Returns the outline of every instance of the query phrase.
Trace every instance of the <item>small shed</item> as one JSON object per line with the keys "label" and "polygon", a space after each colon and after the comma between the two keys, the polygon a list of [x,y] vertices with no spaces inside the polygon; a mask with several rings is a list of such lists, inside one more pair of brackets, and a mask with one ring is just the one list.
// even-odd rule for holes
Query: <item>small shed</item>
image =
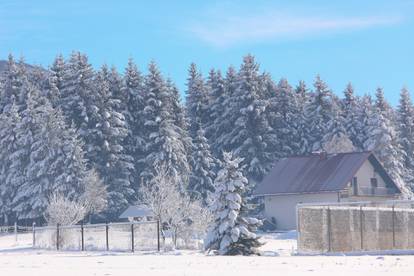
{"label": "small shed", "polygon": [[132,205],[127,208],[119,217],[121,219],[127,219],[130,221],[144,221],[153,219],[154,215],[151,209],[144,205]]}

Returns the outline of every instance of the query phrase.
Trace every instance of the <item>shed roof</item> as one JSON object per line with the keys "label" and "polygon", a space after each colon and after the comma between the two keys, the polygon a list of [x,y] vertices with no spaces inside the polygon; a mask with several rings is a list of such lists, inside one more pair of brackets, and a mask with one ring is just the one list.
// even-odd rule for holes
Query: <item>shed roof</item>
{"label": "shed roof", "polygon": [[297,194],[306,193],[335,192],[343,190],[365,161],[369,160],[376,170],[381,175],[388,186],[396,189],[396,193],[400,193],[400,189],[390,177],[372,152],[353,152],[349,153],[345,153],[329,154],[325,156],[318,154],[313,154],[306,156],[297,156],[282,159],[276,163],[269,173],[257,187],[255,195]]}
{"label": "shed roof", "polygon": [[134,206],[130,206],[118,217],[121,218],[138,217],[142,217],[153,216],[153,213],[147,206],[143,205],[132,205]]}

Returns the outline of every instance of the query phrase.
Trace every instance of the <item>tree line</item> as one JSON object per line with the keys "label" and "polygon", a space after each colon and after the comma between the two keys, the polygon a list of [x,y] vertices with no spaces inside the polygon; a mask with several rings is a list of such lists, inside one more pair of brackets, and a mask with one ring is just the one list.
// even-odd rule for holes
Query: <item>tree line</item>
{"label": "tree line", "polygon": [[73,52],[67,60],[60,54],[46,71],[38,68],[28,70],[23,61],[16,61],[10,54],[7,66],[0,79],[0,209],[5,224],[12,219],[35,219],[43,216],[52,194],[58,192],[75,201],[87,189],[85,184],[89,179],[98,177],[107,190],[107,207],[103,214],[107,218],[114,218],[129,205],[141,200],[140,188],[156,178],[156,168],[165,167],[170,175],[180,184],[180,190],[188,192],[193,198],[201,198],[205,206],[210,205],[210,196],[215,189],[214,182],[218,171],[223,168],[223,152],[231,152],[241,164],[240,168],[248,180],[246,190],[251,192],[278,159],[289,156],[324,150],[332,152],[372,150],[408,197],[414,186],[414,109],[407,89],[402,88],[399,105],[395,108],[388,103],[381,88],[376,89],[374,98],[369,95],[357,96],[351,83],[344,89],[342,98],[335,94],[318,75],[309,87],[302,81],[293,86],[285,79],[276,81],[267,73],[262,71],[252,55],[245,56],[239,69],[231,67],[224,73],[212,68],[205,78],[194,63],[189,67],[185,102],[180,99],[180,93],[173,81],[163,75],[155,62],[151,62],[146,73],[142,73],[131,58],[123,73],[104,65],[98,71],[93,68],[85,54]]}

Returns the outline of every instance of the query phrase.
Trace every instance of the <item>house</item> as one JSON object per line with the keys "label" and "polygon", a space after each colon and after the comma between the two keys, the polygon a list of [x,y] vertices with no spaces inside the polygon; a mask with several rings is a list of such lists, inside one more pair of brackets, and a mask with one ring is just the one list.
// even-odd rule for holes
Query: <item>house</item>
{"label": "house", "polygon": [[151,220],[154,216],[153,212],[147,206],[143,205],[132,205],[134,206],[130,206],[118,217],[121,219],[129,219],[127,220],[131,222],[134,221],[147,221]]}
{"label": "house", "polygon": [[276,163],[269,173],[257,187],[255,191],[255,196],[262,197],[264,201],[264,213],[267,219],[274,222],[279,230],[290,230],[296,228],[296,204],[303,203],[357,201],[383,201],[397,198],[401,195],[401,191],[372,152],[358,152],[331,154],[322,152],[304,156],[298,156],[285,158]]}

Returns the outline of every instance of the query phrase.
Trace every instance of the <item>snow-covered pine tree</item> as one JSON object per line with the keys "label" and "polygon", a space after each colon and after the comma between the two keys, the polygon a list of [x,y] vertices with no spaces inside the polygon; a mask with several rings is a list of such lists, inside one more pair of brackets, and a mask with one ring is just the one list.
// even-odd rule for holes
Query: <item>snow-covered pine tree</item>
{"label": "snow-covered pine tree", "polygon": [[214,201],[211,209],[215,218],[209,230],[205,243],[205,249],[209,251],[214,251],[221,255],[250,255],[258,253],[258,248],[261,244],[258,239],[255,233],[257,227],[261,225],[261,221],[255,218],[248,217],[249,208],[244,197],[247,192],[248,182],[247,178],[243,176],[241,164],[242,158],[234,158],[231,153],[223,152],[222,168],[219,172],[214,182],[215,188]]}
{"label": "snow-covered pine tree", "polygon": [[134,161],[134,169],[131,175],[131,185],[137,195],[140,184],[140,174],[142,170],[142,166],[139,164],[139,160],[143,157],[145,143],[143,114],[144,110],[144,99],[143,78],[134,61],[130,58],[124,74],[124,78],[122,90],[122,94],[125,95],[127,106],[126,120],[128,127],[128,133],[125,139],[125,148],[127,153],[133,157]]}
{"label": "snow-covered pine tree", "polygon": [[296,153],[294,153],[298,155],[306,153],[309,147],[309,142],[307,138],[310,136],[308,132],[307,119],[305,112],[305,108],[308,102],[309,96],[309,92],[306,85],[304,81],[299,81],[299,83],[295,89],[296,97],[297,108],[296,121],[298,134],[299,147]]}
{"label": "snow-covered pine tree", "polygon": [[224,109],[223,103],[228,95],[225,92],[225,81],[222,76],[220,71],[215,71],[211,70],[209,76],[209,80],[208,82],[210,86],[210,103],[208,109],[210,112],[208,121],[206,123],[205,130],[206,134],[205,134],[209,141],[215,141],[219,135],[216,127],[216,123],[220,120],[223,113],[223,107]]}
{"label": "snow-covered pine tree", "polygon": [[46,96],[49,100],[53,107],[55,107],[59,106],[60,98],[61,100],[61,91],[63,87],[64,80],[65,74],[65,67],[66,69],[65,61],[62,55],[60,53],[55,59],[52,65],[49,70],[48,83],[48,88],[46,92]]}
{"label": "snow-covered pine tree", "polygon": [[360,142],[359,136],[360,134],[358,130],[358,125],[357,114],[358,116],[357,107],[358,102],[354,94],[354,89],[351,83],[349,83],[344,91],[344,97],[342,101],[342,109],[343,123],[345,130],[353,144],[357,149],[362,149],[363,145]]}
{"label": "snow-covered pine tree", "polygon": [[16,63],[11,53],[8,58],[8,61],[5,72],[3,74],[3,86],[0,97],[0,112],[7,111],[14,103],[18,108],[19,112],[25,108],[26,102],[30,87],[23,61]]}
{"label": "snow-covered pine tree", "polygon": [[[337,97],[333,96],[332,99],[333,99],[331,109],[331,116],[330,120],[327,125],[326,133],[324,135],[322,139],[321,149],[334,153],[336,153],[332,151],[343,152],[349,152],[354,151],[353,143],[351,141],[346,130],[344,121],[345,121],[344,115],[343,115],[340,101]],[[332,145],[336,143],[335,147]]]}
{"label": "snow-covered pine tree", "polygon": [[268,122],[266,116],[264,116],[267,104],[264,98],[264,91],[260,81],[259,66],[252,55],[247,55],[244,59],[237,78],[237,87],[229,102],[230,111],[227,118],[231,126],[224,135],[224,149],[232,149],[235,155],[244,159],[245,169],[245,174],[252,185],[261,180],[264,175],[273,161],[274,147],[272,146],[276,141]]}
{"label": "snow-covered pine tree", "polygon": [[186,145],[183,129],[179,128],[174,122],[174,117],[171,113],[171,90],[167,87],[166,82],[162,76],[156,64],[152,61],[149,65],[149,72],[145,79],[145,94],[144,99],[145,105],[143,115],[144,124],[145,144],[143,158],[141,158],[140,163],[143,168],[140,176],[143,183],[149,183],[155,176],[155,167],[166,166],[173,177],[178,177],[184,191],[188,185],[188,178],[190,169],[188,159],[188,149]]}
{"label": "snow-covered pine tree", "polygon": [[133,163],[133,158],[127,154],[123,146],[123,142],[128,133],[124,115],[122,113],[120,100],[114,97],[111,90],[110,72],[106,66],[104,65],[97,75],[95,80],[96,98],[95,103],[97,112],[90,118],[92,125],[89,129],[87,144],[94,145],[92,149],[88,151],[88,156],[92,165],[97,171],[107,187],[108,195],[108,216],[115,216],[121,211],[126,208],[132,199],[134,193],[129,179],[134,168]]}
{"label": "snow-covered pine tree", "polygon": [[274,95],[269,100],[270,109],[273,110],[274,115],[274,119],[271,120],[271,125],[273,129],[275,137],[277,137],[278,145],[275,149],[276,158],[281,158],[291,156],[300,151],[301,143],[301,138],[298,125],[298,108],[299,108],[295,93],[286,79],[282,78],[274,89],[276,89]]}
{"label": "snow-covered pine tree", "polygon": [[212,155],[210,151],[210,147],[206,138],[205,139],[204,131],[201,127],[197,132],[197,136],[193,140],[193,148],[191,162],[191,168],[192,168],[189,180],[189,188],[190,194],[196,197],[200,197],[206,205],[208,205],[210,193],[214,192],[214,187],[213,185],[217,163],[217,161]]}
{"label": "snow-covered pine tree", "polygon": [[305,108],[305,113],[307,120],[308,130],[307,134],[310,135],[306,138],[309,142],[309,147],[307,151],[308,152],[320,150],[322,146],[322,140],[324,136],[328,133],[328,128],[333,116],[332,109],[333,100],[331,91],[328,87],[325,82],[321,80],[320,76],[318,75],[315,80],[314,85],[315,90],[311,95],[310,100]]}
{"label": "snow-covered pine tree", "polygon": [[[79,52],[73,52],[65,67],[61,91],[61,99],[59,105],[66,119],[68,125],[74,124],[74,126],[79,132],[82,139],[87,140],[85,136],[88,132],[89,127],[91,126],[89,122],[91,113],[97,112],[95,102],[96,98],[94,86],[94,72],[92,66],[89,64],[87,56],[82,54]],[[87,143],[84,145],[87,152],[89,147],[94,146]]]}
{"label": "snow-covered pine tree", "polygon": [[368,128],[369,122],[371,117],[373,113],[373,106],[372,99],[370,95],[365,95],[360,98],[356,97],[356,121],[354,122],[356,131],[355,143],[357,150],[365,150],[365,145],[364,147],[365,142],[370,136]]}
{"label": "snow-covered pine tree", "polygon": [[223,150],[225,150],[226,144],[227,135],[232,127],[231,123],[229,119],[232,114],[232,111],[230,107],[231,100],[233,96],[237,86],[237,72],[234,67],[230,66],[226,73],[226,77],[224,81],[224,90],[220,97],[217,98],[210,106],[211,114],[214,118],[214,120],[210,126],[207,126],[206,132],[209,133],[208,135],[213,155],[217,158],[221,155]]}
{"label": "snow-covered pine tree", "polygon": [[8,225],[10,220],[9,219],[12,215],[12,201],[16,192],[16,189],[20,184],[23,179],[19,169],[12,165],[16,165],[15,160],[17,158],[16,153],[19,152],[19,146],[17,142],[17,135],[16,131],[21,119],[18,113],[17,106],[13,103],[8,110],[0,114],[0,213],[3,217],[3,224]]}
{"label": "snow-covered pine tree", "polygon": [[201,127],[205,127],[208,121],[209,117],[208,111],[209,101],[209,95],[207,87],[204,82],[203,76],[198,70],[196,65],[192,63],[189,69],[189,76],[187,80],[186,103],[186,107],[187,113],[189,120],[189,132],[191,137],[193,138],[197,135],[197,131],[201,125]]}
{"label": "snow-covered pine tree", "polygon": [[388,103],[385,101],[383,92],[381,88],[378,88],[376,92],[376,100],[373,109],[373,113],[368,122],[368,138],[364,144],[366,150],[373,151],[382,163],[390,175],[401,189],[406,197],[410,197],[411,195],[404,182],[403,177],[404,170],[403,163],[403,154],[396,129],[395,124],[392,120],[393,116],[393,111]]}
{"label": "snow-covered pine tree", "polygon": [[405,182],[409,187],[412,192],[414,192],[414,108],[408,90],[404,87],[401,91],[400,96],[400,100],[397,112],[397,129],[399,133],[399,138],[403,155],[402,154],[403,159],[404,171],[403,177]]}
{"label": "snow-covered pine tree", "polygon": [[20,159],[19,164],[27,166],[19,168],[25,172],[25,181],[17,189],[16,195],[14,199],[14,209],[17,213],[19,219],[30,218],[37,218],[42,217],[47,207],[49,197],[54,193],[60,193],[70,199],[75,199],[79,197],[82,192],[83,183],[86,171],[86,167],[82,145],[74,129],[68,128],[60,111],[53,108],[46,98],[40,95],[38,91],[35,90],[30,93],[28,101],[28,107],[23,113],[22,123],[18,126],[20,145],[25,149],[19,157]]}

